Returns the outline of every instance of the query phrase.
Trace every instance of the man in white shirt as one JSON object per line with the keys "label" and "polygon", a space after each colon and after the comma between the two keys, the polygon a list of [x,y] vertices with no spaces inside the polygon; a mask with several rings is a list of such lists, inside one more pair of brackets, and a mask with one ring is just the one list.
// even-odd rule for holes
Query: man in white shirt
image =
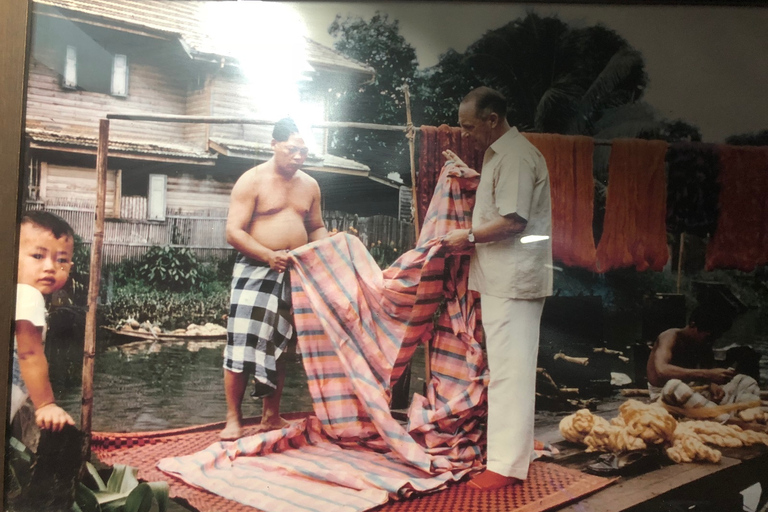
{"label": "man in white shirt", "polygon": [[[470,91],[460,104],[458,116],[463,135],[472,139],[477,149],[485,152],[470,229],[455,230],[445,235],[444,242],[450,252],[473,250],[470,266],[469,288],[480,293],[490,380],[488,388],[488,450],[486,470],[474,477],[468,485],[485,490],[492,490],[526,479],[534,447],[533,429],[535,406],[535,386],[540,320],[545,298],[552,294],[551,206],[549,176],[543,155],[506,120],[506,99],[498,92],[485,86]],[[466,165],[448,151],[446,156],[457,161],[459,168]]]}

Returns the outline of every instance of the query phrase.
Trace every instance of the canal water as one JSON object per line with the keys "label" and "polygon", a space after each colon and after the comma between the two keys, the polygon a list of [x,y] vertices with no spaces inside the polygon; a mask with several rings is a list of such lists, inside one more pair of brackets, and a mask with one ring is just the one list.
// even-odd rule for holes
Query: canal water
{"label": "canal water", "polygon": [[[222,365],[223,344],[213,343],[137,343],[126,345],[115,345],[116,340],[106,333],[97,342],[98,351],[95,364],[93,430],[98,431],[122,431],[135,432],[161,430],[223,421],[226,410],[223,388]],[[59,403],[79,422],[81,405],[82,341],[49,338],[48,353],[52,383]],[[735,343],[752,345],[761,355],[760,369],[763,388],[768,381],[768,314],[762,314],[757,310],[751,310],[739,317],[732,328],[716,345],[721,347]],[[283,412],[310,411],[312,407],[305,374],[299,356],[292,356],[289,361],[282,406]],[[606,322],[606,340],[609,347],[631,353],[628,348],[638,340],[639,327],[636,319],[614,318]],[[424,384],[424,352],[418,349],[413,360],[409,391],[422,393]],[[242,405],[245,417],[261,415],[261,402],[250,398],[247,391]],[[631,362],[625,367],[632,368]]]}

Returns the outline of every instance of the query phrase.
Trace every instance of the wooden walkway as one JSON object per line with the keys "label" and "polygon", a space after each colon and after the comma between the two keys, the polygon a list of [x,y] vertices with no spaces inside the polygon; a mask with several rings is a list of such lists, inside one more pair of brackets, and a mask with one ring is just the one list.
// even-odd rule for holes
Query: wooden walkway
{"label": "wooden walkway", "polygon": [[[760,482],[763,490],[760,503],[765,504],[768,493],[768,447],[761,445],[741,448],[719,448],[723,455],[719,464],[703,463],[690,463],[676,464],[670,461],[663,463],[660,468],[646,473],[628,477],[622,477],[614,484],[574,503],[553,510],[579,512],[602,512],[679,510],[664,506],[672,501],[691,502],[708,502],[717,505],[717,511],[742,510],[740,492],[755,483]],[[567,468],[582,470],[597,459],[599,453],[586,453],[581,446],[564,441],[553,443],[561,452],[553,461]],[[553,433],[549,431],[542,436],[553,442]]]}

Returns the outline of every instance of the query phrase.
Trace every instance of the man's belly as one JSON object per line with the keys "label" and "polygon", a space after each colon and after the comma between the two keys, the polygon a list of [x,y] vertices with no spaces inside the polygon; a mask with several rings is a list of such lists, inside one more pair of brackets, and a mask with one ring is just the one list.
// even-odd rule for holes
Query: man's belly
{"label": "man's belly", "polygon": [[302,221],[294,217],[281,217],[283,218],[263,219],[254,222],[250,231],[251,236],[258,242],[268,248],[274,250],[291,250],[306,244],[308,240],[308,236],[304,225]]}

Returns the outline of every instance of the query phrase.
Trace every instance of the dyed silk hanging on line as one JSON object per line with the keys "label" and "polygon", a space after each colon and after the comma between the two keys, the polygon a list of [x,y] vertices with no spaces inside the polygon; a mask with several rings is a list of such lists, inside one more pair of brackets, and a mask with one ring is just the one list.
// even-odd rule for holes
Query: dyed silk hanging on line
{"label": "dyed silk hanging on line", "polygon": [[759,147],[720,146],[720,173],[718,181],[720,185],[719,212],[717,227],[707,247],[706,260],[706,270],[713,270],[719,268],[729,268],[749,272],[757,267],[768,263],[768,147]]}
{"label": "dyed silk hanging on line", "polygon": [[613,139],[609,163],[609,176],[604,227],[597,249],[598,271],[604,272],[614,269],[634,266],[639,271],[650,270],[661,271],[669,258],[666,234],[666,182],[665,159],[667,143],[663,141],[649,141],[637,139]]}

